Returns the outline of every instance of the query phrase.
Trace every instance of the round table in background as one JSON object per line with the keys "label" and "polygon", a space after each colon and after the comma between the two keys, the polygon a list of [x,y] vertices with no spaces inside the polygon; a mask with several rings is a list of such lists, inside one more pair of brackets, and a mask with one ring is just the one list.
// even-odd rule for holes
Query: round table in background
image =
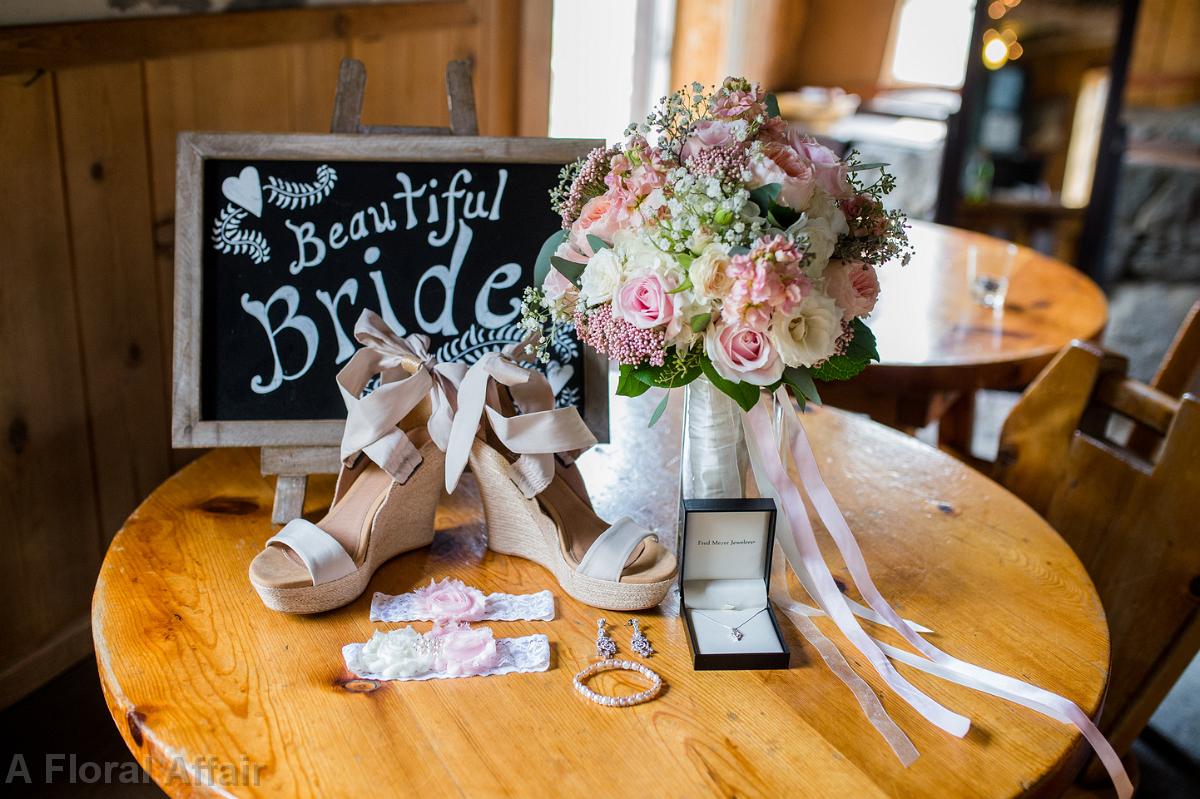
{"label": "round table in background", "polygon": [[822,399],[837,407],[862,412],[894,427],[917,428],[941,419],[940,438],[962,452],[968,451],[974,392],[979,389],[1023,389],[1058,352],[1074,339],[1097,339],[1106,324],[1108,310],[1105,295],[1094,282],[1073,266],[1019,246],[1003,312],[998,314],[971,299],[967,275],[967,249],[976,246],[980,264],[1003,261],[1008,242],[978,233],[914,220],[909,234],[916,253],[908,266],[889,265],[880,269],[881,294],[876,310],[866,322],[876,335],[881,359],[851,381],[821,384]]}
{"label": "round table in background", "polygon": [[[783,616],[780,622],[792,651],[789,670],[694,673],[675,599],[638,617],[657,652],[649,663],[667,683],[661,698],[633,709],[589,704],[572,690],[572,675],[593,658],[596,618],[605,616],[624,656],[629,656],[629,614],[595,610],[565,596],[547,571],[529,562],[488,552],[474,482],[441,503],[433,546],[397,558],[378,571],[363,597],[343,609],[312,617],[288,616],[265,610],[246,578],[247,565],[271,533],[272,483],[260,475],[255,451],[222,449],[201,457],[160,486],[129,519],[110,546],[94,594],[93,629],[99,672],[113,718],[134,756],[169,794],[275,796],[707,796],[872,797],[1057,795],[1089,753],[1074,729],[1017,706],[898,666],[916,685],[975,722],[966,739],[956,739],[932,727],[892,694],[825,618],[815,620],[846,653],[923,755],[904,769],[867,722],[854,699]],[[900,613],[935,629],[933,640],[949,652],[1062,693],[1096,716],[1108,678],[1108,637],[1102,607],[1083,567],[1060,537],[1020,500],[944,453],[862,417],[822,408],[804,417],[823,471],[862,544],[878,585]],[[388,627],[367,619],[371,592],[400,593],[447,574],[491,592],[555,591],[558,617],[550,622],[492,623],[498,637],[544,632],[553,643],[548,672],[467,679],[380,683],[356,679],[344,669],[340,648]],[[676,511],[680,401],[651,430],[645,428],[655,397],[613,403],[613,444],[598,447],[580,460],[597,508],[607,519],[625,513],[671,537]],[[305,510],[310,519],[330,500],[329,477],[315,479]],[[839,560],[830,559],[837,578],[849,582]],[[890,630],[875,633],[899,643]]]}

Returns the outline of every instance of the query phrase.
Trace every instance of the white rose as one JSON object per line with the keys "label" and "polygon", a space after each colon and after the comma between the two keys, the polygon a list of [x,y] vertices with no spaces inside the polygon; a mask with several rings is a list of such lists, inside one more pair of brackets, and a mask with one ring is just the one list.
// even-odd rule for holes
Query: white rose
{"label": "white rose", "polygon": [[850,232],[845,217],[837,202],[823,189],[817,188],[814,192],[813,198],[808,210],[786,231],[792,235],[805,235],[809,242],[809,251],[812,255],[805,268],[806,274],[812,278],[819,278],[832,255],[838,238]]}
{"label": "white rose", "polygon": [[836,342],[842,331],[842,312],[831,298],[819,292],[813,292],[798,305],[791,315],[777,313],[772,320],[769,333],[784,364],[791,367],[811,366],[824,360],[834,354]]}
{"label": "white rose", "polygon": [[786,231],[789,235],[806,237],[808,242],[807,251],[813,256],[805,263],[805,272],[810,277],[815,278],[820,276],[832,255],[838,238],[829,221],[823,217],[813,216],[805,213]]}
{"label": "white rose", "polygon": [[627,276],[642,276],[654,274],[664,277],[682,278],[682,270],[677,260],[671,255],[661,250],[646,237],[631,231],[623,231],[617,235],[614,244],[614,250],[624,264]]}
{"label": "white rose", "polygon": [[588,306],[596,306],[610,301],[614,293],[623,280],[623,268],[620,260],[612,249],[604,248],[591,257],[582,273],[580,293]]}
{"label": "white rose", "polygon": [[375,632],[370,640],[362,647],[360,659],[367,672],[390,679],[420,675],[432,670],[434,662],[434,650],[428,639],[411,627],[404,627],[385,633]]}
{"label": "white rose", "polygon": [[710,301],[723,299],[731,287],[732,281],[725,272],[730,262],[728,247],[716,244],[709,244],[693,261],[688,270],[688,275],[693,287],[692,290],[699,299]]}

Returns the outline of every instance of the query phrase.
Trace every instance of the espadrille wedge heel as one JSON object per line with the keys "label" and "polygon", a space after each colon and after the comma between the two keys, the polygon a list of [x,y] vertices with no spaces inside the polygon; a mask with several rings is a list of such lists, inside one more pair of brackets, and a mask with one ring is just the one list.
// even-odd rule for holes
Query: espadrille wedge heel
{"label": "espadrille wedge heel", "polygon": [[[487,526],[490,550],[534,561],[549,570],[568,594],[591,606],[615,610],[638,610],[653,607],[663,601],[676,575],[676,557],[658,542],[657,535],[624,518],[611,525],[599,518],[592,508],[576,471],[569,468],[573,454],[596,443],[575,408],[555,408],[552,389],[540,373],[522,368],[506,356],[492,352],[473,365],[459,385],[458,404],[447,449],[446,487],[451,492],[468,462],[478,482]],[[501,400],[510,391],[512,402]]]}
{"label": "espadrille wedge heel", "polygon": [[[363,345],[336,377],[349,413],[341,448],[342,464],[332,506],[318,523],[294,518],[271,538],[249,566],[249,579],[268,609],[299,614],[323,612],[345,605],[362,594],[377,568],[396,555],[430,544],[434,535],[434,519],[444,480],[446,443],[450,430],[456,382],[467,372],[463,364],[438,364],[429,353],[429,340],[423,336],[398,337],[375,313],[365,310],[354,332]],[[378,377],[378,386],[364,395],[366,388]]]}

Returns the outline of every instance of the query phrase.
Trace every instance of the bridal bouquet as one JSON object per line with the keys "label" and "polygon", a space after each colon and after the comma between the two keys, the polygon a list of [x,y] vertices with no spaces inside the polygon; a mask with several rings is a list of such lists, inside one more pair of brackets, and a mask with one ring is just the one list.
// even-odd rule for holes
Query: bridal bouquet
{"label": "bridal bouquet", "polygon": [[[787,384],[798,401],[819,400],[812,380],[849,379],[878,357],[874,337],[861,319],[873,311],[880,290],[876,269],[894,258],[906,263],[910,256],[904,215],[884,209],[882,199],[895,184],[882,165],[840,159],[831,150],[794,131],[779,117],[775,99],[744,79],[730,78],[708,93],[699,83],[666,97],[643,125],[630,125],[622,145],[597,149],[565,169],[550,199],[564,226],[545,243],[523,305],[523,327],[543,332],[560,325],[572,326],[579,339],[621,365],[617,394],[635,397],[653,387],[679,387],[703,376],[748,411],[764,389]],[[859,174],[876,175],[868,185]]]}

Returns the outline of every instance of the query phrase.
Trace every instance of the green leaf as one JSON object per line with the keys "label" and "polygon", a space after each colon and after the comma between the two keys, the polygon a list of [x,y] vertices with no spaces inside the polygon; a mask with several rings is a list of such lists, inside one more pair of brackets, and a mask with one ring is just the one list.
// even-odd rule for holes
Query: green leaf
{"label": "green leaf", "polygon": [[591,234],[588,234],[586,238],[594,253],[601,251],[603,249],[607,249],[612,246],[599,237]]}
{"label": "green leaf", "polygon": [[876,339],[871,329],[860,318],[856,318],[851,321],[851,326],[854,332],[854,336],[849,345],[846,354],[856,357],[860,357],[870,361],[879,361],[880,357],[878,352]]}
{"label": "green leaf", "polygon": [[755,188],[749,192],[751,200],[766,214],[775,200],[779,195],[782,187],[780,183],[772,183]]}
{"label": "green leaf", "polygon": [[666,391],[651,416],[647,425],[647,428],[652,428],[660,419],[667,407],[670,395],[670,391]]}
{"label": "green leaf", "polygon": [[827,381],[847,380],[862,372],[871,361],[880,361],[875,337],[869,327],[859,319],[853,319],[851,325],[854,335],[844,354],[833,356],[820,366],[812,371],[812,377],[818,380]]}
{"label": "green leaf", "polygon": [[785,230],[800,219],[800,213],[786,206],[776,203],[771,206],[770,214],[776,221],[776,226]]}
{"label": "green leaf", "polygon": [[578,287],[582,273],[587,265],[556,256],[551,256],[550,260],[551,266],[557,270]]}
{"label": "green leaf", "polygon": [[804,401],[810,401],[817,405],[821,404],[820,396],[814,383],[809,369],[790,367],[784,370],[783,381],[792,388],[794,394],[803,407]]}
{"label": "green leaf", "polygon": [[543,244],[535,261],[534,272],[534,285],[540,287],[548,274],[551,266],[551,258],[561,243],[566,240],[567,230],[559,230],[550,236]]}
{"label": "green leaf", "polygon": [[711,320],[712,312],[705,313],[699,314],[692,318],[689,323],[690,327],[693,332],[699,333],[706,329]]}
{"label": "green leaf", "polygon": [[705,359],[702,363],[702,370],[704,374],[716,388],[729,396],[745,411],[750,411],[758,401],[760,396],[760,387],[743,382],[734,382],[727,380],[719,375],[709,360]]}
{"label": "green leaf", "polygon": [[635,367],[633,373],[634,377],[649,386],[669,389],[683,386],[693,381],[702,373],[699,366],[688,367],[681,375],[676,370],[665,365],[660,367],[650,366]]}
{"label": "green leaf", "polygon": [[730,248],[730,255],[745,255],[750,252],[750,248],[742,245],[735,245]]}
{"label": "green leaf", "polygon": [[693,287],[690,277],[685,277],[684,281],[680,285],[673,289],[666,292],[669,295],[677,294],[690,289]]}
{"label": "green leaf", "polygon": [[847,172],[854,172],[885,168],[890,166],[888,163],[878,162],[877,163],[857,164],[848,167]]}
{"label": "green leaf", "polygon": [[621,364],[619,371],[619,378],[616,393],[621,396],[636,397],[648,391],[651,385],[637,378],[634,374],[634,367],[629,364]]}
{"label": "green leaf", "polygon": [[772,93],[767,93],[765,99],[765,103],[768,116],[776,118],[781,117],[781,114],[777,97]]}

